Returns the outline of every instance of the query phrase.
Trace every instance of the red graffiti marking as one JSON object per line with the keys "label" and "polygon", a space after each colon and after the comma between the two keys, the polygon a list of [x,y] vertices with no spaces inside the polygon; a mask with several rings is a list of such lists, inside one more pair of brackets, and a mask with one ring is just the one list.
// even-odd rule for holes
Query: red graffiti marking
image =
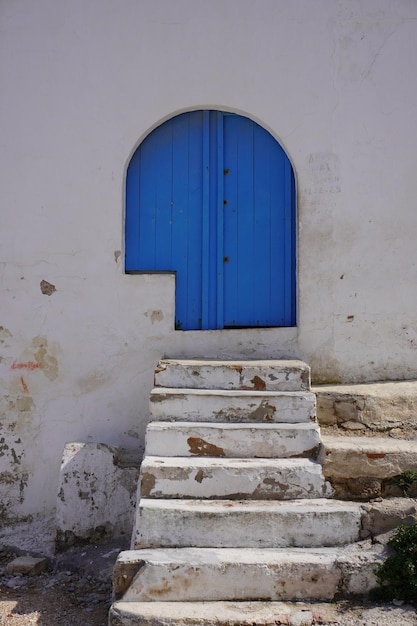
{"label": "red graffiti marking", "polygon": [[29,393],[29,390],[27,385],[22,375],[20,378],[20,379],[22,386],[23,389],[25,393]]}
{"label": "red graffiti marking", "polygon": [[35,370],[40,368],[41,366],[39,363],[31,361],[27,361],[29,362],[14,362],[11,367],[12,370],[19,369],[19,370],[23,369],[27,369],[31,371]]}

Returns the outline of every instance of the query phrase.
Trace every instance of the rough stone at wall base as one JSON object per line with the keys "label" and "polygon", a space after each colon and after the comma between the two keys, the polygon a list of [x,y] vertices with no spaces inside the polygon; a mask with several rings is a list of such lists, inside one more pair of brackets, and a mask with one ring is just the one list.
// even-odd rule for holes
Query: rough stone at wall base
{"label": "rough stone at wall base", "polygon": [[322,448],[320,453],[324,476],[331,484],[335,492],[335,497],[341,499],[364,500],[390,496],[415,496],[411,489],[406,495],[398,485],[390,483],[395,482],[395,478],[407,471],[417,472],[417,441],[379,437],[346,437],[323,435],[322,440]]}
{"label": "rough stone at wall base", "polygon": [[35,576],[43,572],[47,567],[48,563],[47,559],[43,558],[38,558],[30,556],[21,556],[16,558],[8,564],[6,568],[8,573],[13,574],[24,574],[28,575]]}
{"label": "rough stone at wall base", "polygon": [[381,436],[391,435],[396,437],[412,439],[416,437],[417,431],[417,381],[392,381],[385,382],[349,385],[321,385],[313,386],[312,391],[317,395],[317,417],[323,433],[332,432],[343,435],[353,430],[361,431],[360,435]]}

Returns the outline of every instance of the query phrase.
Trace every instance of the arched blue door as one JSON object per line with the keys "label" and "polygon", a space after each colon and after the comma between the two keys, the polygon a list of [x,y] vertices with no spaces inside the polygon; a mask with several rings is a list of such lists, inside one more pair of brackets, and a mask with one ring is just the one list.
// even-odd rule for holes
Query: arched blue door
{"label": "arched blue door", "polygon": [[215,111],[195,111],[176,116],[155,129],[136,150],[128,167],[126,187],[126,272],[176,272],[176,328],[185,330],[251,327],[291,326],[295,324],[295,189],[293,171],[288,158],[278,143],[265,129],[246,117]]}

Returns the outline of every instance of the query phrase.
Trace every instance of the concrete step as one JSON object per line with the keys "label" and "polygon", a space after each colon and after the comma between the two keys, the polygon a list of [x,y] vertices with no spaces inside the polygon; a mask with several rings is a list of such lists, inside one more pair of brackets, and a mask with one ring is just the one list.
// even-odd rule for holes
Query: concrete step
{"label": "concrete step", "polygon": [[339,623],[337,611],[333,606],[320,604],[316,605],[284,602],[149,602],[128,602],[120,601],[113,604],[109,616],[109,626],[136,626],[145,624],[152,626],[258,626],[285,624],[299,625],[310,624],[334,625]]}
{"label": "concrete step", "polygon": [[147,427],[145,454],[153,456],[197,456],[255,458],[283,458],[301,456],[316,456],[320,445],[320,433],[318,425],[312,422],[296,424],[255,424],[221,423],[163,422],[150,422]]}
{"label": "concrete step", "polygon": [[[389,479],[399,475],[408,470],[417,471],[417,441],[397,440],[392,438],[368,437],[322,436],[323,445],[322,456],[324,474],[334,487],[338,497],[345,499],[359,499],[366,500],[383,496],[400,496],[405,494],[400,488],[389,484]],[[417,495],[417,489],[414,494],[409,495]]]}
{"label": "concrete step", "polygon": [[113,579],[115,599],[127,602],[167,602],[179,600],[186,602],[237,601],[265,600],[272,601],[311,600],[333,600],[337,595],[362,594],[375,586],[374,569],[381,560],[383,552],[382,546],[372,546],[369,541],[366,546],[354,544],[350,549],[336,548],[249,549],[235,548],[188,548],[127,551],[120,554],[115,565]]}
{"label": "concrete step", "polygon": [[307,499],[291,501],[237,501],[225,500],[217,501],[166,499],[162,500],[142,498],[137,511],[135,540],[134,548],[181,547],[218,547],[269,548],[341,546],[360,540],[361,520],[366,512],[360,504],[321,499]]}
{"label": "concrete step", "polygon": [[164,498],[241,499],[290,499],[332,497],[333,492],[329,484],[324,481],[321,464],[305,458],[281,459],[232,459],[200,457],[165,457],[145,456],[141,467],[140,486],[140,497]]}
{"label": "concrete step", "polygon": [[174,420],[198,422],[216,422],[295,423],[316,421],[316,396],[310,392],[283,392],[220,390],[153,388],[150,397],[150,410],[151,420],[161,420],[165,421]]}
{"label": "concrete step", "polygon": [[310,390],[310,368],[306,363],[296,360],[263,360],[245,361],[187,360],[165,359],[160,361],[155,372],[155,386],[160,387],[206,389],[228,389],[280,391]]}

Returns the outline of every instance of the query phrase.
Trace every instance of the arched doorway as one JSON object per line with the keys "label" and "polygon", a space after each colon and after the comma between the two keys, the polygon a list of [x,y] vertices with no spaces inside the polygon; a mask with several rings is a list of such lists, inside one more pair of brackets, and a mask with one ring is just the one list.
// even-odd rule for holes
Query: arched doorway
{"label": "arched doorway", "polygon": [[135,152],[128,166],[126,188],[126,272],[176,272],[176,328],[182,330],[290,326],[295,325],[295,184],[291,163],[279,144],[268,131],[244,116],[209,110],[183,113],[168,120],[148,135]]}

